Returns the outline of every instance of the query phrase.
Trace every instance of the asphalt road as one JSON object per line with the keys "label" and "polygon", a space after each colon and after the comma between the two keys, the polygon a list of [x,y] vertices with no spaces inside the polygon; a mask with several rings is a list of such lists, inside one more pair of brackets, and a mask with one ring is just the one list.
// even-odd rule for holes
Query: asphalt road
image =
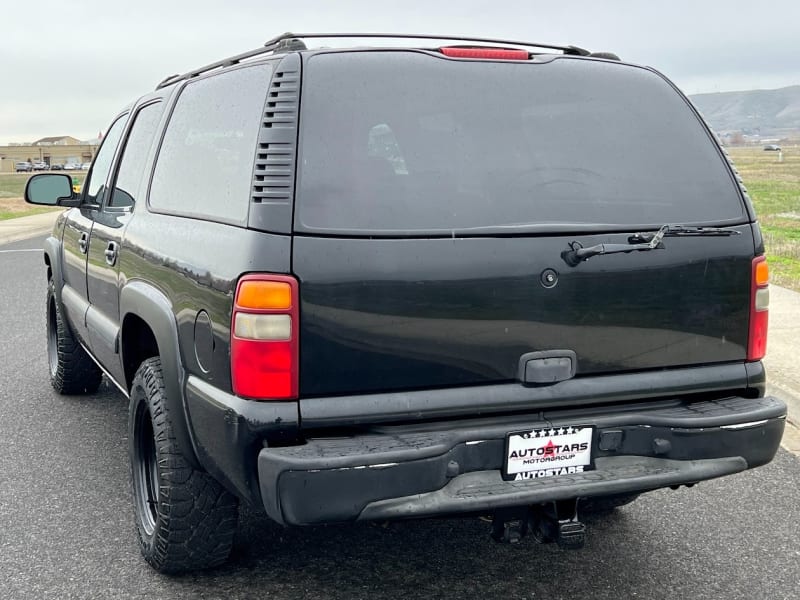
{"label": "asphalt road", "polygon": [[424,521],[391,524],[282,529],[255,515],[244,513],[231,562],[221,569],[191,576],[167,577],[153,573],[140,557],[134,535],[128,485],[126,399],[107,384],[91,397],[59,397],[49,387],[45,355],[44,318],[45,279],[40,252],[25,250],[41,248],[41,238],[0,246],[0,326],[4,343],[0,351],[0,599],[78,598],[514,598],[732,598],[800,599],[800,459],[782,450],[772,465],[686,490],[654,492],[609,516],[588,520],[587,548],[570,552],[534,544],[529,538],[514,546],[497,545],[488,538],[488,524],[476,519]]}

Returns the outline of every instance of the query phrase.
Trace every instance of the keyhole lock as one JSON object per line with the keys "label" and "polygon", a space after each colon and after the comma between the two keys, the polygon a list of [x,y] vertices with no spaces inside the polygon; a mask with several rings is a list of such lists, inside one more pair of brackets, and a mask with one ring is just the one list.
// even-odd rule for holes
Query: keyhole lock
{"label": "keyhole lock", "polygon": [[558,273],[553,269],[548,268],[543,271],[540,276],[540,281],[543,287],[547,288],[551,288],[555,286],[558,282]]}

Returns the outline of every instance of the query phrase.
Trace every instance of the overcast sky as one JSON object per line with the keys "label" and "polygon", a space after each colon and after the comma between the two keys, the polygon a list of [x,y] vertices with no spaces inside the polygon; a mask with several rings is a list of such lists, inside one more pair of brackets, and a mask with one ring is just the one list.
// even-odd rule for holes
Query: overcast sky
{"label": "overcast sky", "polygon": [[528,0],[466,0],[324,1],[220,0],[130,0],[119,3],[114,0],[0,0],[0,143],[29,142],[44,136],[69,135],[82,139],[94,138],[124,105],[154,87],[163,78],[258,46],[271,37],[286,31],[385,31],[472,35],[576,45],[595,51],[614,51],[627,61],[653,66],[671,77],[687,94],[778,87],[800,84],[800,0],[743,1],[739,0],[570,0],[563,2]]}

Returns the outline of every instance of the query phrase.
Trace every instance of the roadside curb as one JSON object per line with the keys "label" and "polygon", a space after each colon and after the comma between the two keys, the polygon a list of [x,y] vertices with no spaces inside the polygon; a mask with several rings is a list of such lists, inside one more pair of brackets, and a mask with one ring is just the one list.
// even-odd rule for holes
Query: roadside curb
{"label": "roadside curb", "polygon": [[768,394],[777,396],[786,402],[789,408],[783,439],[781,444],[786,450],[800,457],[800,418],[792,409],[800,404],[800,391],[787,387],[783,382],[777,383],[773,379],[768,379]]}
{"label": "roadside curb", "polygon": [[800,457],[800,427],[787,418],[786,426],[784,432],[783,438],[781,442],[781,446],[788,451],[796,456]]}
{"label": "roadside curb", "polygon": [[767,374],[767,393],[776,396],[786,403],[788,411],[786,427],[782,444],[784,448],[800,457],[800,377],[798,377],[795,358],[800,337],[800,293],[771,283],[770,290],[769,336],[767,356],[763,359]]}
{"label": "roadside curb", "polygon": [[54,211],[25,217],[18,217],[0,221],[0,245],[22,240],[37,236],[51,231],[57,218],[62,213],[59,211]]}

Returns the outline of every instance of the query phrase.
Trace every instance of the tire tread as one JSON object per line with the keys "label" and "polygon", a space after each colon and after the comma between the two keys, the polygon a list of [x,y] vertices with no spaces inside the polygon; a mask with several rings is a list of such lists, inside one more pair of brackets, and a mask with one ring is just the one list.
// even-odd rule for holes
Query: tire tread
{"label": "tire tread", "polygon": [[[158,511],[155,530],[151,539],[140,525],[139,515],[136,519],[142,553],[149,564],[161,573],[178,573],[217,566],[225,562],[230,554],[238,523],[238,500],[207,473],[193,468],[183,455],[173,434],[166,402],[166,394],[159,358],[155,357],[143,362],[134,378],[133,387],[142,386],[149,406],[156,446],[160,481]],[[136,395],[132,392],[131,415],[135,414]]]}

